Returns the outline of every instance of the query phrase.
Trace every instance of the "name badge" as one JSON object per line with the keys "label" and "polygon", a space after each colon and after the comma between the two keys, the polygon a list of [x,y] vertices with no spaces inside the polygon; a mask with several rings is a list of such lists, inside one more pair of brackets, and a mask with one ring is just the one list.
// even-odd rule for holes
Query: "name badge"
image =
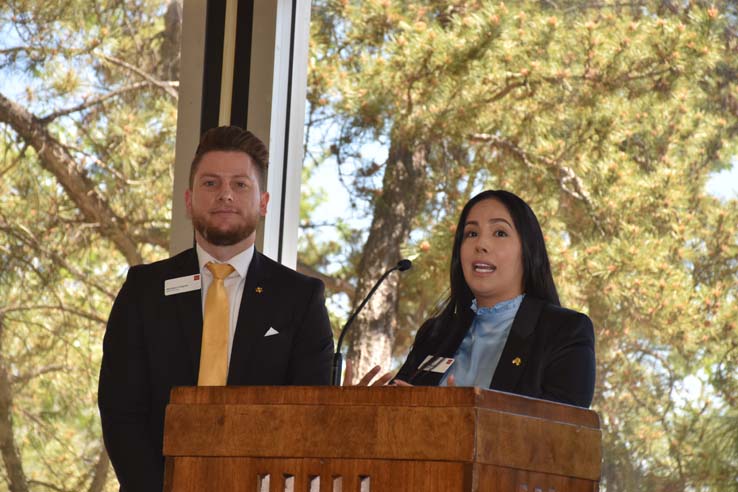
{"label": "name badge", "polygon": [[454,361],[454,358],[447,358],[428,355],[420,366],[420,370],[443,374],[450,368]]}
{"label": "name badge", "polygon": [[164,292],[165,296],[175,295],[178,294],[201,289],[201,274],[195,274],[166,280],[164,284]]}

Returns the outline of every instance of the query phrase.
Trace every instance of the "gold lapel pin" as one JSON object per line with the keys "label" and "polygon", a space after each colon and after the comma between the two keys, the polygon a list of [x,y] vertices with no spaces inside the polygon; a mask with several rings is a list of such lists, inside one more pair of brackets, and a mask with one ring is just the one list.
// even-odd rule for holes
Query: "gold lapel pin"
{"label": "gold lapel pin", "polygon": [[512,364],[516,366],[520,366],[522,362],[521,358],[520,357],[516,357],[512,360]]}
{"label": "gold lapel pin", "polygon": [[258,295],[259,294],[263,292],[263,288],[261,287],[256,287],[255,291]]}

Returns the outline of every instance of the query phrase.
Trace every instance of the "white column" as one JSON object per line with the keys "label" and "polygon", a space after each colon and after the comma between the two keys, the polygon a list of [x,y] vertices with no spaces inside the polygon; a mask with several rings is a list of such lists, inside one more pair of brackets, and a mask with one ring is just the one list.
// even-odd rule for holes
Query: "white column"
{"label": "white column", "polygon": [[175,254],[193,246],[193,231],[190,220],[186,216],[184,194],[188,186],[190,164],[196,150],[200,135],[200,123],[202,107],[202,98],[206,12],[207,0],[186,0],[183,5],[183,18],[180,61],[180,78],[174,172],[172,212],[170,239],[170,253]]}
{"label": "white column", "polygon": [[[269,124],[268,139],[270,158],[267,188],[271,196],[269,209],[264,228],[262,248],[265,254],[295,269],[297,256],[297,235],[299,223],[300,193],[303,147],[310,9],[310,1],[280,0],[276,2],[257,2],[255,6],[254,39],[259,41],[258,26],[274,26],[273,71],[269,75],[273,81],[270,101],[263,97],[263,92],[255,91],[250,93],[248,121],[250,126]],[[265,72],[260,73],[256,64],[252,63],[252,87],[258,79],[268,77]],[[259,20],[270,15],[273,21],[260,24]],[[267,110],[271,116],[266,117]]]}

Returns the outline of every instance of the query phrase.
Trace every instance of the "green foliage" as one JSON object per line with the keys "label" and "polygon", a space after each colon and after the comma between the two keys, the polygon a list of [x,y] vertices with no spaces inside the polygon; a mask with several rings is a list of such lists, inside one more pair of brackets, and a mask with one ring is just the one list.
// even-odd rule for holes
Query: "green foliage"
{"label": "green foliage", "polygon": [[[738,200],[721,201],[706,194],[705,183],[713,172],[729,167],[738,152],[738,63],[734,4],[645,2],[637,8],[608,2],[572,2],[558,8],[551,2],[424,1],[411,3],[386,1],[335,1],[315,2],[309,81],[310,121],[314,127],[331,127],[307,144],[334,156],[343,174],[355,173],[353,198],[376,214],[377,180],[385,171],[365,149],[369,141],[427,147],[426,172],[432,186],[427,196],[406,198],[425,203],[403,251],[418,254],[417,267],[403,280],[395,354],[402,358],[419,323],[432,313],[448,287],[448,261],[455,220],[465,200],[483,188],[509,188],[529,202],[542,222],[563,304],[590,314],[597,329],[598,380],[594,407],[601,415],[604,431],[603,487],[608,491],[671,490],[738,490],[737,370]],[[360,240],[348,247],[361,250]]]}
{"label": "green foliage", "polygon": [[[8,119],[0,120],[0,283],[0,368],[7,371],[12,394],[13,436],[29,490],[87,490],[100,471],[94,467],[100,459],[105,463],[95,400],[102,338],[112,300],[123,280],[127,265],[125,253],[116,246],[112,231],[122,229],[133,242],[141,260],[148,261],[164,257],[171,209],[171,178],[176,122],[176,82],[165,79],[162,69],[179,61],[162,57],[165,2],[56,2],[16,1],[0,5],[0,93],[37,117],[51,144],[60,144],[69,157],[67,171],[82,188],[64,183],[33,146],[27,135]],[[115,218],[110,222],[90,220],[90,212],[80,208],[81,197],[100,196]],[[117,483],[110,469],[105,490],[117,490]],[[6,460],[0,479],[7,484],[12,473]],[[4,447],[3,458],[12,451]]]}

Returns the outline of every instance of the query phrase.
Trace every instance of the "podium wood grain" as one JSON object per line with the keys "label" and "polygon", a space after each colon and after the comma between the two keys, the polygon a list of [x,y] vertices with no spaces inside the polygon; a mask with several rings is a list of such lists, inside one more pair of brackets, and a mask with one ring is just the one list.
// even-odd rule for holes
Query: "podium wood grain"
{"label": "podium wood grain", "polygon": [[588,410],[514,395],[471,388],[407,388],[227,387],[223,388],[174,388],[168,408],[165,427],[164,453],[167,458],[165,491],[187,492],[198,490],[239,491],[396,491],[401,490],[452,491],[486,490],[524,492],[597,491],[601,457],[601,438],[597,414]]}

